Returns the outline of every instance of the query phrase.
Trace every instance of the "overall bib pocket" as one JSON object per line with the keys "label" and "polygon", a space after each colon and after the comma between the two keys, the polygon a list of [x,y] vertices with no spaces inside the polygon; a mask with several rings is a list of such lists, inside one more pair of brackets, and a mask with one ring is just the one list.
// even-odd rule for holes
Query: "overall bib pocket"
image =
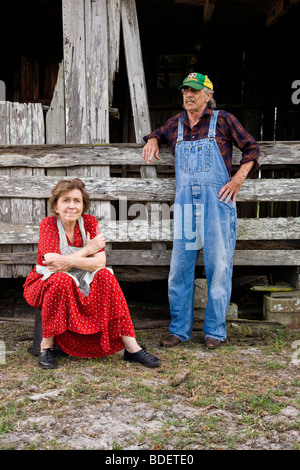
{"label": "overall bib pocket", "polygon": [[199,172],[204,172],[209,171],[212,165],[213,155],[213,146],[211,142],[205,142],[201,143],[197,142],[181,142],[179,150],[179,164],[180,170],[186,173],[193,174]]}

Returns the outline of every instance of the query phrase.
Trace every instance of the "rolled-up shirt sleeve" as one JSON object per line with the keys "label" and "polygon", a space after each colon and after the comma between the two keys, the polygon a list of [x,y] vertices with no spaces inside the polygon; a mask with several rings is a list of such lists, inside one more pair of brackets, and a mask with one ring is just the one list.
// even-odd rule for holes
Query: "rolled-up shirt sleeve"
{"label": "rolled-up shirt sleeve", "polygon": [[154,131],[148,135],[143,137],[144,141],[147,143],[149,139],[154,138],[156,138],[158,142],[159,147],[160,146],[168,143],[168,141],[163,132],[164,127],[161,127],[161,128]]}
{"label": "rolled-up shirt sleeve", "polygon": [[225,118],[227,121],[228,126],[226,132],[228,137],[232,142],[242,153],[242,157],[240,161],[240,166],[253,160],[254,164],[251,171],[251,172],[255,171],[259,168],[259,164],[258,160],[260,155],[260,149],[259,145],[255,139],[251,135],[248,131],[246,131],[242,125],[235,116],[227,112]]}
{"label": "rolled-up shirt sleeve", "polygon": [[155,130],[149,134],[143,137],[144,141],[147,143],[150,138],[156,138],[159,146],[164,145],[169,145],[174,153],[177,136],[178,122],[178,118],[180,114],[175,115],[177,116],[172,117],[166,121],[165,125]]}

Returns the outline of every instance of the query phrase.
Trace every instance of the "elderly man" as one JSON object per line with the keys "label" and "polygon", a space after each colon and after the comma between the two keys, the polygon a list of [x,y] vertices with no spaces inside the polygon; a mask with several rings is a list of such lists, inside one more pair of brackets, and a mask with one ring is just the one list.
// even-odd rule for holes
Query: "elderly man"
{"label": "elderly man", "polygon": [[[143,149],[143,157],[149,164],[154,156],[159,161],[159,145],[169,144],[175,156],[176,180],[176,193],[174,206],[173,235],[173,246],[169,277],[168,289],[171,318],[168,336],[162,340],[161,345],[165,347],[172,347],[191,338],[194,316],[195,266],[201,247],[203,252],[208,291],[208,296],[203,329],[205,333],[204,343],[207,348],[212,349],[219,347],[226,338],[226,315],[231,297],[233,258],[236,240],[237,218],[235,201],[237,194],[250,171],[256,170],[258,166],[259,146],[253,137],[247,132],[233,115],[222,110],[214,111],[213,85],[207,76],[197,73],[190,73],[179,88],[182,92],[184,111],[169,119],[164,126],[144,137],[146,144]],[[231,178],[232,150],[233,143],[243,152],[238,171]]]}

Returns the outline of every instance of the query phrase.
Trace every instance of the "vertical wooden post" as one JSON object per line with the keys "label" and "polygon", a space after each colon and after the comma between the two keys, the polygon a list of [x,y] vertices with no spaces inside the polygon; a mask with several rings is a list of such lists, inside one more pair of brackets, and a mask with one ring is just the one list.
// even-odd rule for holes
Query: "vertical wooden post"
{"label": "vertical wooden post", "polygon": [[85,8],[85,38],[86,82],[86,102],[87,124],[87,138],[90,143],[109,143],[109,103],[108,88],[109,84],[108,67],[108,29],[106,0],[85,0],[84,4]]}
{"label": "vertical wooden post", "polygon": [[86,103],[86,78],[85,55],[85,41],[84,18],[84,0],[62,0],[63,24],[64,58],[65,98],[66,139],[66,143],[87,143],[87,126]]}
{"label": "vertical wooden post", "polygon": [[149,111],[144,72],[142,55],[135,0],[123,0],[121,7],[121,14],[125,53],[131,101],[132,110],[135,128],[136,142],[143,142],[143,136],[149,133],[151,129]]}
{"label": "vertical wooden post", "polygon": [[47,111],[46,118],[46,144],[65,144],[66,140],[65,129],[65,110],[64,87],[64,65],[63,60],[59,65],[58,76],[49,110]]}
{"label": "vertical wooden post", "polygon": [[119,59],[120,37],[121,8],[121,0],[107,0],[107,7],[108,29],[108,72],[109,94],[109,106],[112,107],[113,93],[113,84],[115,77],[116,72],[119,70]]}
{"label": "vertical wooden post", "polygon": [[[9,102],[0,102],[0,145],[8,145],[9,143]],[[2,198],[0,206],[0,221],[4,223],[11,221],[11,203],[9,198]],[[8,265],[0,265],[0,274],[1,278],[7,278],[11,277],[12,271],[12,267]],[[7,253],[11,252],[11,245],[0,245],[0,253]],[[0,168],[0,175],[10,176],[10,168]]]}
{"label": "vertical wooden post", "polygon": [[65,94],[66,134],[66,143],[109,143],[109,97],[108,90],[109,84],[108,61],[108,38],[107,5],[106,0],[62,0],[63,12],[64,58]]}
{"label": "vertical wooden post", "polygon": [[[151,126],[149,109],[141,48],[139,31],[135,0],[122,0],[121,14],[127,70],[131,100],[131,104],[135,128],[136,142],[143,142],[143,137],[151,132]],[[152,208],[148,202],[147,205],[149,229],[151,222],[158,221],[159,213],[159,205],[155,204]],[[141,166],[140,170],[142,178],[157,178],[156,166],[152,165],[150,166]],[[166,249],[166,244],[159,242],[152,242],[152,250]]]}

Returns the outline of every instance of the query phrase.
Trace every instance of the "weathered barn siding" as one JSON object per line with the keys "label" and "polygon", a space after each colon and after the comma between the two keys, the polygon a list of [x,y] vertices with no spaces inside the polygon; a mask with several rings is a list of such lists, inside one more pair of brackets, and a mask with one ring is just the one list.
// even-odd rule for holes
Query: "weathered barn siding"
{"label": "weathered barn siding", "polygon": [[[13,246],[13,252],[0,254],[0,263],[3,277],[22,275],[18,268],[26,262],[28,273],[35,261],[39,222],[44,215],[48,215],[47,200],[54,185],[63,177],[82,177],[92,198],[91,213],[96,214],[108,243],[107,255],[108,263],[113,266],[120,280],[163,279],[167,277],[171,254],[172,236],[172,208],[175,193],[174,160],[168,148],[162,148],[161,159],[148,167],[141,158],[142,146],[138,144],[109,144],[105,145],[57,145],[4,147],[0,148],[0,169],[6,170],[16,168],[32,172],[26,178],[8,175],[0,175],[0,198],[18,200],[27,208],[16,219],[11,212],[2,217],[0,225],[0,246]],[[293,243],[300,239],[300,221],[298,207],[300,196],[300,178],[295,178],[248,178],[238,194],[238,213],[240,204],[287,202],[293,205],[293,217],[239,217],[238,243],[234,258],[235,266],[288,266],[295,268],[300,265],[299,245]],[[298,161],[300,143],[266,142],[261,144],[261,171],[266,168],[294,167]],[[142,178],[143,167],[156,169],[158,178]],[[233,165],[238,165],[241,153],[234,151]],[[129,177],[122,177],[122,168],[125,164]],[[204,264],[201,255],[198,264]],[[42,207],[44,212],[34,208]],[[167,166],[167,176],[163,173]],[[32,173],[39,171],[38,177]],[[246,246],[251,241],[252,247]]]}
{"label": "weathered barn siding", "polygon": [[[22,103],[0,102],[0,145],[27,145],[45,144],[44,118],[41,104],[37,103]],[[1,199],[0,220],[2,222],[9,221],[13,223],[21,224],[25,221],[38,222],[45,216],[45,203],[43,200],[31,199],[27,199],[13,195],[3,194]],[[0,166],[0,177],[8,178],[12,181],[19,179],[23,181],[32,176],[37,179],[44,174],[44,169],[14,165],[9,167],[5,166]],[[22,277],[27,275],[28,271],[28,264],[10,266],[0,266],[0,277]],[[22,244],[14,244],[14,246],[6,244],[0,246],[0,252],[9,253],[13,251],[21,252],[37,248],[31,244],[27,247]]]}
{"label": "weathered barn siding", "polygon": [[[22,147],[1,149],[0,180],[0,221],[2,229],[2,260],[0,274],[8,277],[21,276],[27,273],[36,249],[37,224],[48,212],[46,200],[54,183],[65,176],[78,176],[83,178],[92,194],[92,211],[102,222],[108,241],[109,257],[113,263],[121,268],[128,260],[136,266],[155,268],[156,264],[167,269],[169,263],[172,226],[162,227],[162,233],[155,223],[161,219],[161,204],[171,204],[175,189],[174,178],[174,163],[169,151],[162,148],[161,163],[146,167],[141,160],[141,147],[122,145],[92,145],[110,142],[141,142],[144,135],[182,108],[177,86],[189,71],[200,71],[208,74],[214,83],[218,106],[233,112],[257,139],[298,139],[299,111],[291,101],[290,85],[292,75],[287,52],[293,23],[293,16],[288,14],[297,2],[279,2],[274,15],[268,14],[269,2],[265,0],[256,3],[238,1],[210,2],[203,0],[150,1],[118,0],[61,0],[61,12],[57,10],[58,0],[51,8],[49,2],[39,2],[39,7],[28,1],[24,7],[29,16],[33,9],[46,9],[60,32],[51,45],[56,54],[45,58],[47,65],[41,72],[47,43],[32,41],[32,50],[40,46],[40,58],[29,58],[22,53],[18,55],[19,69],[13,72],[13,84],[8,82],[7,95],[14,103],[1,103],[0,145],[24,145]],[[271,246],[250,252],[243,246],[235,254],[235,263],[257,265],[261,263],[299,265],[298,252],[293,244],[299,237],[299,142],[262,142],[262,167],[257,179],[247,179],[239,194],[239,242],[260,241]],[[114,226],[114,214],[119,218],[118,205],[121,200],[133,211],[136,204],[142,203],[147,219],[133,222],[127,227],[122,220]],[[278,54],[285,73],[281,78],[284,91],[278,100],[278,86],[274,81],[273,64]],[[257,24],[255,40],[247,41],[250,24]],[[46,15],[42,23],[46,31],[53,30]],[[264,15],[264,24],[249,21],[249,14],[253,20]],[[124,240],[124,230],[127,250],[119,249],[120,241]],[[146,244],[142,250],[140,245],[129,252],[132,243]],[[234,153],[234,165],[238,166],[239,154]],[[277,39],[277,31],[281,32],[280,48]],[[32,144],[42,144],[33,148],[23,147]],[[32,255],[21,255],[30,248]],[[35,101],[39,103],[16,103],[22,101]],[[119,87],[115,89],[116,72]],[[44,143],[65,145],[43,146]],[[124,67],[120,71],[120,57]],[[113,115],[122,119],[112,120]]]}

